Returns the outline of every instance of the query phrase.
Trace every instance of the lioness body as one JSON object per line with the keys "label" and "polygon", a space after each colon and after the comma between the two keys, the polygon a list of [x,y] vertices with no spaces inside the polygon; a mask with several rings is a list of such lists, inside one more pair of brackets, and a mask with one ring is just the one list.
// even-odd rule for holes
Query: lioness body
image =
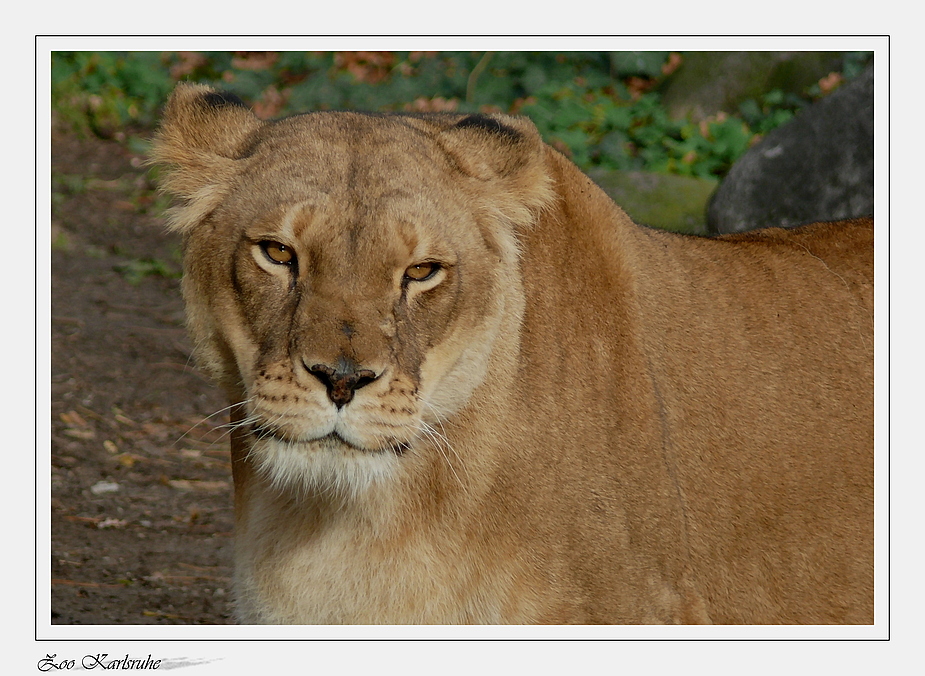
{"label": "lioness body", "polygon": [[542,144],[529,122],[504,116],[311,114],[269,124],[207,88],[182,86],[170,101],[154,158],[172,167],[164,187],[184,199],[172,221],[185,237],[185,294],[202,364],[218,378],[238,405],[232,444],[236,511],[236,588],[239,618],[247,623],[869,623],[873,621],[873,380],[872,222],[866,220],[711,239],[684,237],[638,227],[563,156]]}

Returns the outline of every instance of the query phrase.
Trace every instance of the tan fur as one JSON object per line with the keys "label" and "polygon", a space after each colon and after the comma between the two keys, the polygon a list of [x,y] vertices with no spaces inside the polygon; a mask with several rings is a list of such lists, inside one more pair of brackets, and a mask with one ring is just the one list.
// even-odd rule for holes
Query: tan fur
{"label": "tan fur", "polygon": [[[233,446],[236,522],[236,591],[240,621],[251,623],[869,623],[873,622],[873,379],[872,222],[863,220],[710,239],[679,236],[635,226],[576,166],[542,143],[529,121],[515,117],[409,116],[317,113],[266,123],[201,86],[180,85],[171,99],[153,151],[167,190],[180,199],[171,219],[186,241],[184,291],[201,364],[224,386],[236,407]],[[345,360],[377,375],[338,410],[310,367]],[[267,239],[295,251],[296,267],[274,264],[260,248]],[[436,276],[423,282],[402,280],[406,268],[428,261],[443,264]]]}

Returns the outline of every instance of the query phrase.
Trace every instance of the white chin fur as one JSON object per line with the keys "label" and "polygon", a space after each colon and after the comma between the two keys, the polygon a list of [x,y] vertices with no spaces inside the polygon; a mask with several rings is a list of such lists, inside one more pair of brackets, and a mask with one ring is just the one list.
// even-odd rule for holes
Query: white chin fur
{"label": "white chin fur", "polygon": [[303,494],[336,497],[351,499],[361,495],[374,484],[389,480],[396,472],[399,459],[392,450],[372,451],[360,450],[334,438],[329,437],[309,442],[290,442],[270,437],[256,440],[251,453],[260,472],[269,479],[276,488]]}

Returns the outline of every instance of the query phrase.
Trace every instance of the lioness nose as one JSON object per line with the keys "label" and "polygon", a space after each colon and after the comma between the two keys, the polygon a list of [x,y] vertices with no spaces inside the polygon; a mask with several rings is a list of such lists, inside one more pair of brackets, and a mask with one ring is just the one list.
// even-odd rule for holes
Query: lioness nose
{"label": "lioness nose", "polygon": [[355,363],[348,360],[340,359],[337,368],[324,364],[306,365],[308,371],[326,386],[328,396],[339,409],[351,401],[356,391],[374,381],[378,376],[373,370],[359,368]]}

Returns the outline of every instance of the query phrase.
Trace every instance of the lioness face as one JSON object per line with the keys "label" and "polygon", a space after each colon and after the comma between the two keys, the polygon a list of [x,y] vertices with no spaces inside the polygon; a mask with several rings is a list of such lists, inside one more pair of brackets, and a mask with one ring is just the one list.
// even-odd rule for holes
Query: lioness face
{"label": "lioness face", "polygon": [[485,181],[465,174],[428,126],[414,118],[391,118],[340,113],[301,116],[263,127],[213,212],[187,233],[185,287],[194,334],[226,380],[236,380],[243,391],[247,430],[254,439],[249,457],[279,487],[356,492],[399,471],[402,455],[441,451],[441,419],[463,406],[484,378],[500,323],[518,304],[516,232],[484,199]]}

